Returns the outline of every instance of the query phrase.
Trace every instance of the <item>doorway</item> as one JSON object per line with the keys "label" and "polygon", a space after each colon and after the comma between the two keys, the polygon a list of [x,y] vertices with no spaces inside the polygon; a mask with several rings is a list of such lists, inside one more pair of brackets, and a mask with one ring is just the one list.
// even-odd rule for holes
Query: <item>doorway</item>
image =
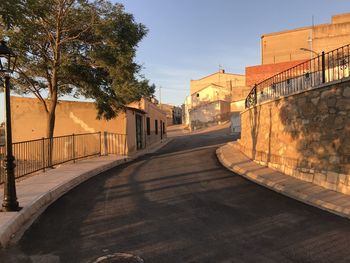
{"label": "doorway", "polygon": [[143,124],[142,120],[143,120],[142,116],[138,114],[135,115],[136,119],[136,144],[137,150],[139,150],[143,148]]}

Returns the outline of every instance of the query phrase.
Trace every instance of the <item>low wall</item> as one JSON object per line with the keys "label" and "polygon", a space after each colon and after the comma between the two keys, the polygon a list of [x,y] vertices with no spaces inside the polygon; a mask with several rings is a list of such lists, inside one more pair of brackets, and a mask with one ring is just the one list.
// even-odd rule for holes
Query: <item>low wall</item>
{"label": "low wall", "polygon": [[231,122],[230,129],[231,127],[231,132],[233,132],[237,133],[241,132],[241,119],[240,112],[231,112],[231,116],[230,120]]}
{"label": "low wall", "polygon": [[194,130],[203,128],[217,125],[230,119],[230,103],[225,101],[215,101],[210,103],[194,108],[189,112],[191,123],[191,129]]}
{"label": "low wall", "polygon": [[262,164],[266,164],[273,168],[300,179],[337,191],[350,194],[350,182],[349,178],[350,164],[350,80],[328,85],[324,85],[312,90],[303,92],[276,100],[263,103],[257,106],[243,111],[241,115],[242,123],[241,137],[239,147],[247,156]]}

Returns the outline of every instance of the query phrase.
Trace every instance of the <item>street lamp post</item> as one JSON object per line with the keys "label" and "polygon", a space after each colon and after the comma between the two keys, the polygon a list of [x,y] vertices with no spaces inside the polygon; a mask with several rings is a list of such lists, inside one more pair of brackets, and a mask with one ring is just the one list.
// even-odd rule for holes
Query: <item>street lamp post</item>
{"label": "street lamp post", "polygon": [[[312,53],[316,55],[316,58],[319,54],[317,52],[307,48],[300,48],[300,50],[309,52],[311,53],[309,54],[313,54]],[[312,60],[312,55],[311,55],[310,56]]]}
{"label": "street lamp post", "polygon": [[4,194],[2,206],[2,211],[17,211],[20,209],[16,194],[15,176],[14,172],[15,166],[15,159],[13,155],[12,146],[11,114],[10,97],[10,75],[14,70],[16,63],[16,56],[11,49],[7,47],[5,41],[1,41],[0,48],[0,74],[4,77],[5,107],[5,122],[6,154],[4,162],[4,167],[6,172],[5,175]]}

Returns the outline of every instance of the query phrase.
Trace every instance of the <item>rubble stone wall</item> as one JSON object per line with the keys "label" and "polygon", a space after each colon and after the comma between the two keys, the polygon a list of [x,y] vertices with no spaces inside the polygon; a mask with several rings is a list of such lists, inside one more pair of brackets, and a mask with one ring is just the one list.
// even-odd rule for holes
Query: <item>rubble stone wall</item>
{"label": "rubble stone wall", "polygon": [[350,79],[346,81],[338,82],[331,85],[323,85],[312,90],[306,91],[275,100],[266,102],[246,110],[241,113],[242,126],[239,147],[247,156],[259,163],[264,164],[297,178],[337,191],[350,194]]}

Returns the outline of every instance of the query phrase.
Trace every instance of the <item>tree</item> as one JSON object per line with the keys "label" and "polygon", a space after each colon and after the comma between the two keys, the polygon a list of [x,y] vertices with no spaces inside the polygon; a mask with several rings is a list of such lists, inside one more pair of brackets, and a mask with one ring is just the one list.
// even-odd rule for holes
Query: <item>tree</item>
{"label": "tree", "polygon": [[106,0],[97,0],[93,2],[86,0],[1,0],[0,5],[1,24],[0,29],[0,37],[10,40],[10,45],[18,55],[18,66],[16,70],[14,86],[15,91],[22,94],[33,93],[40,101],[47,116],[47,137],[52,138],[54,134],[56,105],[59,97],[66,94],[94,99],[96,104],[99,118],[111,119],[130,102],[138,100],[143,96],[151,96],[154,92],[154,87],[140,74],[141,66],[134,62],[137,45],[147,33],[145,26],[134,21],[133,15],[126,13],[122,4],[113,4]]}

